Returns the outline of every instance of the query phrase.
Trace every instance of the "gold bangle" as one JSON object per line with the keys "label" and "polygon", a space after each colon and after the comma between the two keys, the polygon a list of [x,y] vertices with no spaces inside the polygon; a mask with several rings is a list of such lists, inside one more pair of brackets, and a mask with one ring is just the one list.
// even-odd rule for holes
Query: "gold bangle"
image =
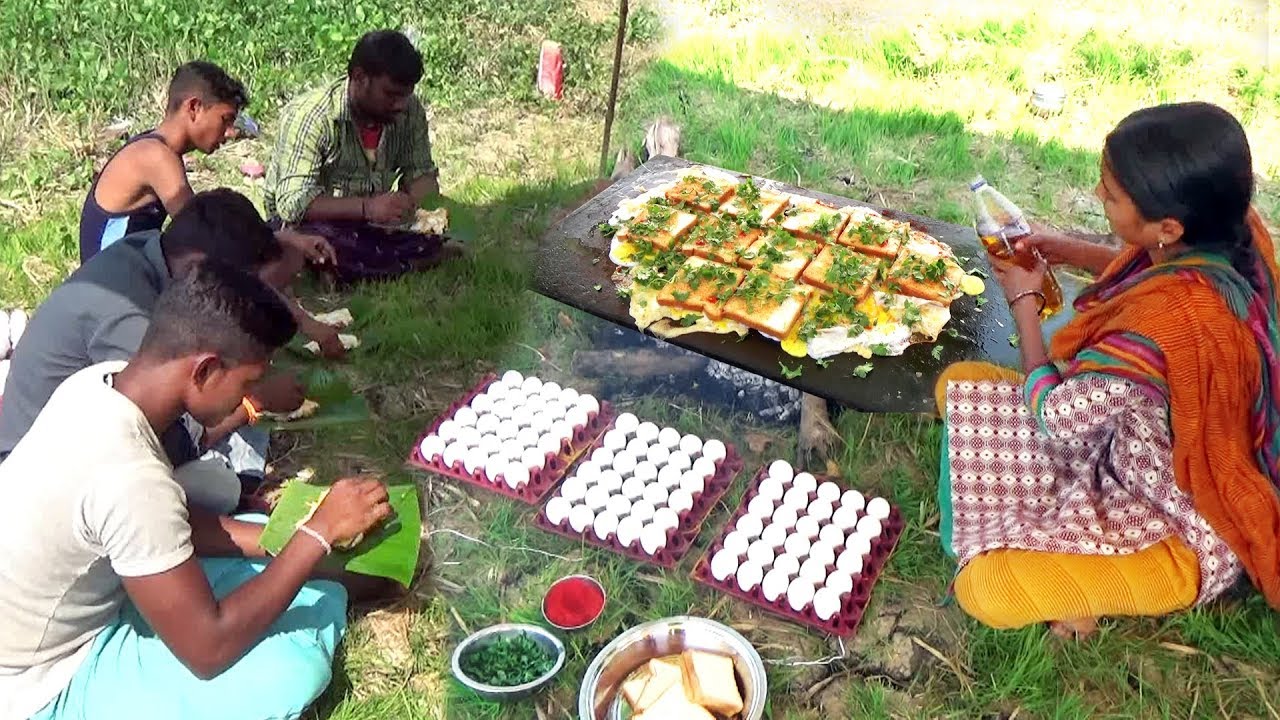
{"label": "gold bangle", "polygon": [[1026,297],[1034,296],[1039,299],[1039,306],[1037,312],[1038,314],[1043,312],[1047,304],[1047,299],[1041,290],[1027,290],[1015,295],[1008,303],[1011,309],[1017,302]]}

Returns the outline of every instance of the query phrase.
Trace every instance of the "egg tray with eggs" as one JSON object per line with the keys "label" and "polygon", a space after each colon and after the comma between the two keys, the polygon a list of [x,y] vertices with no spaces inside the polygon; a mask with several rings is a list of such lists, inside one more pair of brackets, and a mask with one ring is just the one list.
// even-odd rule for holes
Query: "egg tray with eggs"
{"label": "egg tray with eggs", "polygon": [[630,413],[621,413],[588,458],[583,459],[534,521],[544,530],[610,550],[631,559],[669,569],[677,566],[691,547],[709,513],[721,499],[744,464],[734,446],[715,439],[704,441],[697,436],[643,422]]}
{"label": "egg tray with eggs", "polygon": [[[526,378],[516,371],[509,371],[500,377],[493,373],[486,376],[471,390],[449,406],[417,440],[407,461],[410,465],[473,485],[528,504],[540,503],[575,461],[612,424],[614,413],[609,402],[600,402],[593,396],[532,377]],[[494,404],[510,394],[515,387],[520,387],[526,402],[509,408],[511,417],[499,420],[501,431],[480,434],[480,439],[492,435],[498,438],[502,455],[473,453],[472,457],[448,450],[452,440],[441,436],[441,430],[451,430],[450,422],[474,428],[484,416],[506,415],[508,410],[493,414]],[[533,425],[546,423],[535,419],[555,401],[564,407],[563,427],[548,441],[554,425],[539,429]],[[507,420],[515,425],[515,432],[503,425]],[[530,401],[539,404],[537,413],[529,405]]]}
{"label": "egg tray with eggs", "polygon": [[795,472],[787,461],[779,460],[760,469],[731,520],[695,566],[692,575],[696,581],[788,619],[837,636],[848,637],[855,632],[866,609],[873,588],[896,545],[904,526],[900,511],[882,498],[866,499],[859,491],[843,488],[833,479]]}

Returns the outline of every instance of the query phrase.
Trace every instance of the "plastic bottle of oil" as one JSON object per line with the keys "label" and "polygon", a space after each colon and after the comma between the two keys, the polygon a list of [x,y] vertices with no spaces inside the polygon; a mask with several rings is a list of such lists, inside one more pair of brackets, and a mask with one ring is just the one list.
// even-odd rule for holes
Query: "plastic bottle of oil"
{"label": "plastic bottle of oil", "polygon": [[[974,196],[976,215],[975,229],[988,254],[994,257],[1013,261],[1025,268],[1032,269],[1045,260],[1033,246],[1022,252],[1016,250],[1017,241],[1033,233],[1022,212],[1015,204],[993,187],[981,176],[976,176],[969,186]],[[1041,291],[1046,299],[1041,315],[1042,319],[1049,317],[1063,308],[1063,294],[1054,272],[1050,269],[1046,272]]]}

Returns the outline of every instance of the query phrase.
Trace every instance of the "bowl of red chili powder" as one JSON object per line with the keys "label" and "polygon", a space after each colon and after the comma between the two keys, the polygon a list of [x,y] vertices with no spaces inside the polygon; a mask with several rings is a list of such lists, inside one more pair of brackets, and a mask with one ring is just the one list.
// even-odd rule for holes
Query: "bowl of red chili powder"
{"label": "bowl of red chili powder", "polygon": [[542,608],[544,618],[552,625],[561,630],[576,630],[590,625],[602,614],[606,601],[606,594],[602,585],[592,577],[584,575],[569,575],[553,583],[544,597]]}

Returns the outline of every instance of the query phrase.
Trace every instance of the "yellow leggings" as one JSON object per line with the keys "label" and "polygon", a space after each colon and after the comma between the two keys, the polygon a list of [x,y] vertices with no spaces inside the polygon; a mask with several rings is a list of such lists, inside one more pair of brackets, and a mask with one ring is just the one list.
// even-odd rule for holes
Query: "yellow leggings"
{"label": "yellow leggings", "polygon": [[[1175,535],[1138,552],[1123,556],[1084,555],[1009,549],[994,550],[980,554],[964,566],[955,579],[955,595],[960,606],[978,621],[995,628],[1015,628],[1037,623],[1121,615],[1155,617],[1190,607],[1198,595],[1199,571],[1196,555]],[[1022,381],[1021,373],[978,361],[953,364],[943,372],[936,389],[939,412],[945,416],[946,383],[954,380]]]}

